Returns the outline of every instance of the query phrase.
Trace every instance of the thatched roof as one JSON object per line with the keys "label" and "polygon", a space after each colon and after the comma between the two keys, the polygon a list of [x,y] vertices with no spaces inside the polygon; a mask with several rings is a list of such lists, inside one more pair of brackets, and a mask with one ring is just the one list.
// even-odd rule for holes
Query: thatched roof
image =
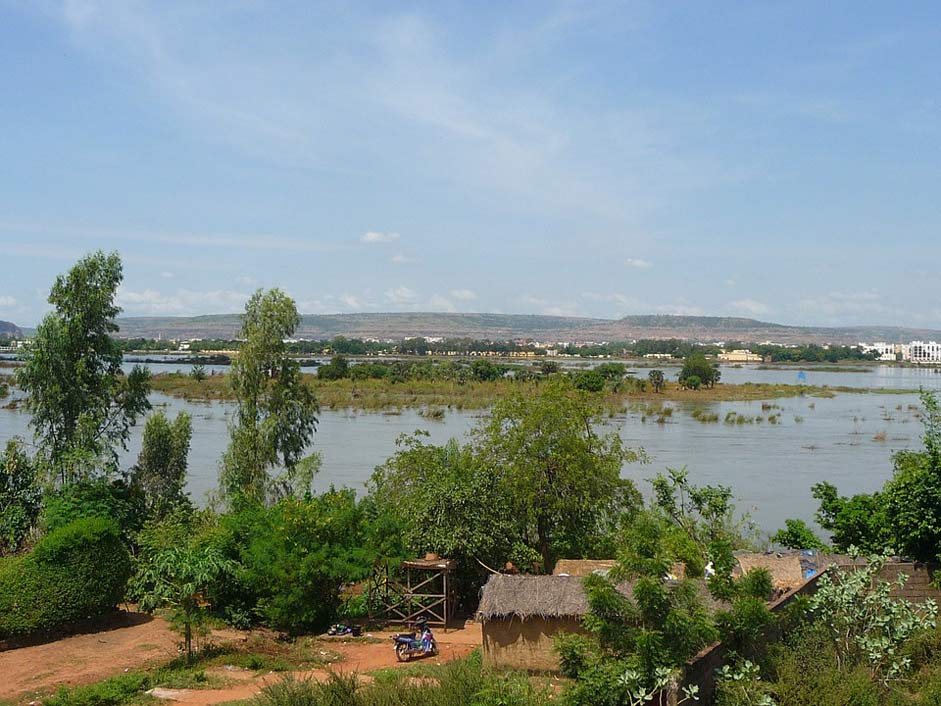
{"label": "thatched roof", "polygon": [[536,576],[493,574],[484,587],[478,613],[478,618],[485,621],[497,618],[517,617],[523,619],[535,617],[547,618],[560,617],[582,617],[588,612],[588,601],[583,586],[583,578],[572,576]]}
{"label": "thatched roof", "polygon": [[552,575],[559,576],[569,576],[582,577],[597,573],[605,575],[618,564],[616,560],[565,559],[561,559],[557,561]]}
{"label": "thatched roof", "polygon": [[[588,613],[589,606],[583,585],[584,578],[573,576],[540,576],[493,574],[484,587],[477,615],[478,619],[482,621],[505,618],[517,618],[521,619],[542,618],[582,617]],[[710,612],[728,608],[728,604],[712,597],[704,580],[698,579],[696,583],[705,608]],[[617,585],[617,591],[633,599],[633,582],[625,581]]]}
{"label": "thatched roof", "polygon": [[789,589],[801,585],[804,581],[804,574],[799,555],[795,553],[779,554],[767,553],[740,553],[735,555],[740,567],[741,574],[745,574],[754,569],[761,568],[768,570],[772,578],[772,582],[775,589]]}

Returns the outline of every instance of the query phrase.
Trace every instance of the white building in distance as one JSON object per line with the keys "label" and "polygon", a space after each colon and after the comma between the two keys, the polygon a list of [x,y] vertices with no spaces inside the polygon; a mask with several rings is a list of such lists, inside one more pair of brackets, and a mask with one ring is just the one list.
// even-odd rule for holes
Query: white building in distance
{"label": "white building in distance", "polygon": [[860,348],[865,352],[875,352],[879,354],[878,360],[889,362],[901,361],[922,364],[941,364],[941,344],[934,341],[925,342],[921,341],[913,341],[909,343],[896,343],[878,342],[871,344],[860,344]]}

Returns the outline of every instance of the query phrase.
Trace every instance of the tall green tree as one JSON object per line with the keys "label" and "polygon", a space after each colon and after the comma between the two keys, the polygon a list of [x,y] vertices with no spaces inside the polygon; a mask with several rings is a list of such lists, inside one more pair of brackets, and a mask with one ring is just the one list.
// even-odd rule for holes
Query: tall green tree
{"label": "tall green tree", "polygon": [[665,381],[665,377],[663,371],[656,369],[650,371],[648,374],[648,380],[656,393],[660,393],[664,387]]}
{"label": "tall green tree", "polygon": [[280,465],[291,475],[309,445],[316,428],[318,407],[313,391],[303,382],[298,362],[289,356],[285,340],[292,336],[301,321],[294,301],[278,288],[267,291],[259,290],[248,301],[242,321],[239,353],[231,368],[230,383],[238,402],[238,411],[230,432],[230,444],[223,457],[220,479],[221,491],[231,501],[265,502],[271,499],[272,481],[269,471]]}
{"label": "tall green tree", "polygon": [[84,257],[68,273],[57,277],[48,299],[54,310],[43,319],[31,344],[25,352],[25,365],[17,371],[17,383],[28,395],[27,405],[32,415],[30,423],[37,438],[40,459],[52,481],[63,484],[100,473],[108,474],[117,471],[117,447],[126,447],[130,428],[148,408],[149,372],[136,365],[128,376],[121,371],[122,351],[112,335],[119,330],[114,320],[121,310],[115,303],[115,295],[123,277],[121,261],[117,253],[106,254],[99,251]]}
{"label": "tall green tree", "polygon": [[186,502],[184,490],[192,431],[191,418],[187,412],[180,412],[171,423],[163,411],[159,411],[147,418],[143,432],[142,447],[136,464],[132,470],[132,481],[141,488],[150,514],[161,518],[173,508]]}
{"label": "tall green tree", "polygon": [[24,450],[20,441],[12,438],[0,455],[0,555],[15,553],[20,547],[35,523],[41,507],[41,492],[34,464]]}
{"label": "tall green tree", "polygon": [[620,477],[623,464],[644,459],[644,454],[626,447],[616,431],[601,436],[595,428],[603,422],[599,402],[590,395],[576,389],[564,378],[553,378],[531,397],[518,392],[502,400],[495,406],[490,420],[476,430],[475,436],[480,462],[492,468],[504,484],[523,537],[541,554],[543,571],[550,572],[558,555],[586,556],[592,553],[598,539],[609,535],[623,513],[636,509],[641,500],[632,481]]}
{"label": "tall green tree", "polygon": [[702,353],[696,352],[687,357],[678,377],[678,381],[682,386],[687,386],[687,381],[697,378],[703,386],[712,387],[719,381],[721,374],[717,364],[708,361]]}

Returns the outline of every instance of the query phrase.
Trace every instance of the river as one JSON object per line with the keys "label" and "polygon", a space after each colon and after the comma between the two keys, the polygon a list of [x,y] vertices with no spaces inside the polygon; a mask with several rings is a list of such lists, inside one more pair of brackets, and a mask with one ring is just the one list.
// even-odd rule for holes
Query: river
{"label": "river", "polygon": [[[696,405],[666,404],[675,410],[662,419],[639,406],[605,421],[608,428],[617,430],[630,446],[644,448],[651,462],[624,466],[623,476],[634,479],[645,493],[649,491],[647,479],[669,467],[688,466],[693,482],[731,485],[735,492],[738,509],[749,512],[764,529],[772,533],[790,516],[812,521],[816,505],[810,494],[810,486],[823,479],[835,483],[843,494],[873,491],[881,486],[891,473],[891,456],[897,450],[919,448],[922,427],[916,415],[918,395],[866,393],[841,393],[832,398],[793,398],[765,402],[777,406],[762,410],[762,402],[722,402],[698,406],[719,416],[719,422],[705,423],[691,416]],[[463,438],[480,419],[482,412],[449,411],[441,421],[426,419],[416,409],[393,413],[323,410],[313,446],[323,455],[323,468],[315,482],[317,489],[347,485],[361,492],[373,469],[393,453],[397,436],[420,429],[428,430],[431,442],[440,443],[452,437]],[[198,503],[216,486],[218,461],[227,443],[227,420],[234,407],[229,403],[189,402],[154,393],[152,403],[171,414],[186,409],[193,417],[193,438],[188,489]],[[941,374],[925,369],[878,366],[866,373],[806,371],[806,384],[887,389],[941,389]],[[799,370],[726,367],[721,372],[726,382],[796,383]],[[0,408],[0,444],[14,436],[29,436],[27,413]],[[140,425],[133,432],[127,452],[122,454],[122,464],[130,466],[140,449]],[[723,421],[730,412],[751,419],[762,416],[764,423],[727,424]],[[154,372],[187,367],[176,363],[150,365]],[[768,415],[780,415],[778,424],[767,423]]]}

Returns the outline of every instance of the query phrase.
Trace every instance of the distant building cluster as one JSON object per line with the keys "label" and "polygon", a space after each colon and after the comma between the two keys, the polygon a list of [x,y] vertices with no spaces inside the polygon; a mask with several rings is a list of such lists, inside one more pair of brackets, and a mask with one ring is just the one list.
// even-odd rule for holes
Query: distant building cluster
{"label": "distant building cluster", "polygon": [[883,361],[910,362],[918,364],[936,364],[941,363],[941,343],[933,341],[926,342],[920,341],[913,341],[909,343],[896,343],[878,342],[871,344],[860,343],[859,347],[865,352],[878,352],[878,360]]}

